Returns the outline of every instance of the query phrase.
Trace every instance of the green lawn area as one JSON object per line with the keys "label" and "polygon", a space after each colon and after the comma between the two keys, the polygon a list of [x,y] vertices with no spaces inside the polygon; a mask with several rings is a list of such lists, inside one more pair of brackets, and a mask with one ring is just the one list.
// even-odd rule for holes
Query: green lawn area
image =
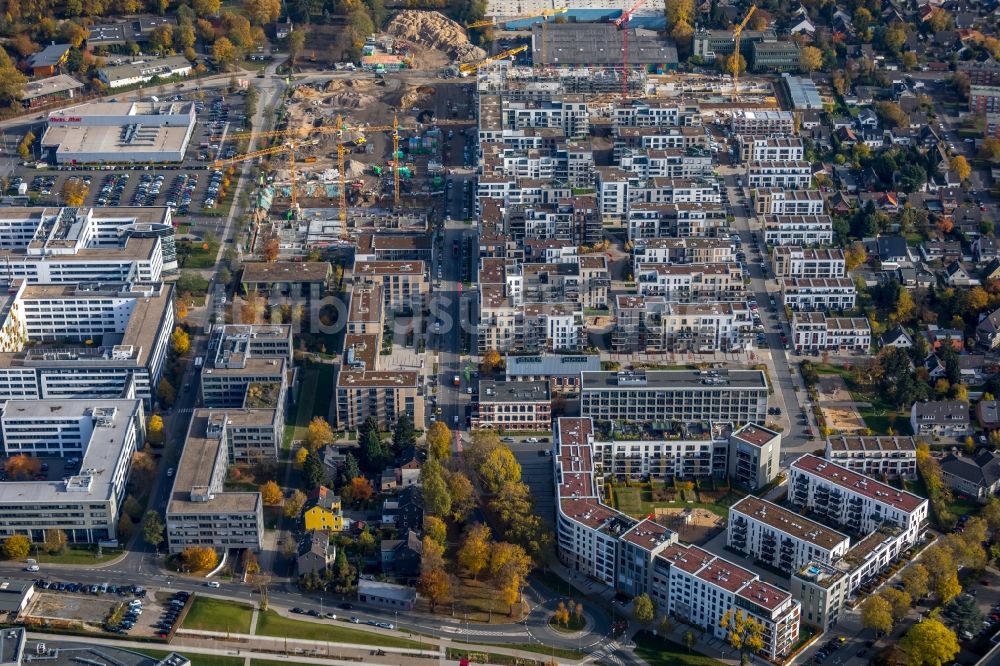
{"label": "green lawn area", "polygon": [[182,626],[187,629],[249,634],[251,625],[252,609],[250,605],[214,599],[197,597],[194,601],[186,617]]}
{"label": "green lawn area", "polygon": [[[183,654],[191,660],[192,666],[241,666],[245,663],[245,659],[241,657],[232,657],[213,655],[203,655],[195,654],[185,651],[182,648],[177,651]],[[153,658],[162,659],[172,653],[168,651],[142,649],[132,649],[130,650]]]}
{"label": "green lawn area", "polygon": [[544,585],[554,592],[560,595],[565,594],[569,596],[582,598],[586,596],[583,592],[551,571],[536,571],[531,574]]}
{"label": "green lawn area", "polygon": [[849,377],[850,371],[842,367],[829,364],[830,363],[814,362],[810,361],[817,374],[824,375],[840,375],[846,379]]}
{"label": "green lawn area", "polygon": [[286,618],[271,610],[260,613],[256,635],[283,637],[349,643],[374,646],[419,649],[429,647],[428,645],[392,636],[350,628],[337,622],[308,622]]}
{"label": "green lawn area", "polygon": [[177,256],[180,268],[197,269],[211,268],[215,266],[216,260],[220,245],[219,241],[205,242],[178,240],[176,244]]}
{"label": "green lawn area", "polygon": [[[576,661],[585,658],[586,654],[577,650],[562,648],[556,648],[534,643],[526,644],[480,644],[491,646],[531,652],[552,657]],[[461,642],[456,643],[461,644]]]}
{"label": "green lawn area", "polygon": [[63,554],[54,555],[39,553],[37,558],[39,565],[50,564],[81,565],[92,565],[107,562],[121,555],[121,550],[102,548],[101,556],[97,558],[97,549],[85,547],[68,547]]}
{"label": "green lawn area", "polygon": [[871,429],[874,434],[888,434],[889,427],[898,435],[908,435],[912,434],[909,422],[909,413],[896,411],[893,406],[884,401],[880,393],[856,390],[850,390],[851,396],[855,401],[870,403],[869,407],[858,407],[858,411],[864,421],[866,426]]}
{"label": "green lawn area", "polygon": [[729,506],[740,498],[736,496],[724,496],[719,502],[713,503],[680,500],[672,501],[652,501],[652,493],[647,484],[628,487],[614,486],[610,496],[613,507],[627,514],[636,517],[650,515],[657,508],[702,508],[712,512],[724,518],[728,518]]}
{"label": "green lawn area", "polygon": [[979,503],[973,500],[964,500],[955,498],[948,505],[948,509],[957,517],[964,515],[975,514],[983,507]]}
{"label": "green lawn area", "polygon": [[327,417],[332,396],[333,370],[333,364],[307,364],[300,369],[301,375],[297,401],[293,409],[294,417],[289,420],[285,428],[284,439],[284,446],[289,446],[292,441],[304,438],[307,426],[314,416]]}
{"label": "green lawn area", "polygon": [[723,666],[722,662],[696,652],[689,652],[684,646],[669,640],[657,637],[646,631],[641,631],[635,637],[636,646],[635,654],[652,666],[662,665],[667,666]]}

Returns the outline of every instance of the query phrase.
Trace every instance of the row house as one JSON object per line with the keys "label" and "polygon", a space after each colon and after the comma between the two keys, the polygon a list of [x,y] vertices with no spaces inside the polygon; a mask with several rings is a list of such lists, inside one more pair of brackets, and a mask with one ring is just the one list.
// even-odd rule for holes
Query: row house
{"label": "row house", "polygon": [[799,246],[830,245],[833,240],[833,225],[831,217],[827,215],[767,215],[760,218],[764,229],[765,242],[769,245],[790,245]]}
{"label": "row house", "polygon": [[636,270],[641,264],[704,264],[727,263],[736,261],[734,244],[729,239],[721,238],[680,237],[675,238],[655,237],[637,242],[633,252],[633,266]]}
{"label": "row house", "polygon": [[774,187],[752,189],[751,196],[756,214],[760,216],[771,215],[821,215],[824,211],[824,201],[820,190],[792,190]]}
{"label": "row house", "polygon": [[747,172],[749,188],[778,187],[789,189],[801,189],[808,188],[812,181],[812,168],[809,162],[802,160],[772,160],[749,162]]}
{"label": "row house", "polygon": [[775,247],[772,255],[773,269],[776,278],[835,278],[846,277],[846,262],[843,251],[839,249],[806,249],[799,246],[786,245]]}
{"label": "row house", "polygon": [[634,271],[639,294],[645,296],[660,295],[670,300],[687,301],[722,301],[746,299],[746,288],[744,284],[744,272],[738,263],[723,264],[639,264]]}
{"label": "row house", "polygon": [[647,352],[662,353],[736,351],[750,348],[752,337],[752,321],[748,306],[743,302],[678,303],[661,296],[617,295],[616,300],[616,320],[612,335],[612,349],[619,353]]}
{"label": "row house", "polygon": [[781,297],[783,305],[795,311],[811,311],[815,310],[834,311],[853,310],[856,304],[856,286],[850,278],[788,278],[781,281]]}
{"label": "row house", "polygon": [[629,239],[635,241],[667,237],[686,238],[695,238],[709,240],[719,236],[729,227],[725,207],[720,203],[688,203],[666,204],[635,203],[628,206],[627,219]]}
{"label": "row house", "polygon": [[827,350],[838,351],[852,351],[867,352],[871,346],[871,330],[867,317],[849,318],[827,317],[821,312],[800,312],[793,313],[791,328],[792,332],[792,343],[797,351],[809,353]]}

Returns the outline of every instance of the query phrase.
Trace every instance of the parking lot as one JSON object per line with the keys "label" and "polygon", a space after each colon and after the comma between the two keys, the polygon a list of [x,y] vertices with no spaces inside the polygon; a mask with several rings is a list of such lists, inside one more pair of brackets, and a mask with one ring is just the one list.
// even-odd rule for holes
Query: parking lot
{"label": "parking lot", "polygon": [[[227,95],[194,99],[198,120],[188,146],[184,162],[170,165],[108,165],[104,166],[52,165],[38,169],[33,166],[18,165],[10,177],[5,194],[26,196],[37,205],[73,205],[76,197],[82,195],[80,206],[169,206],[180,223],[191,222],[200,214],[210,213],[219,206],[219,192],[225,175],[224,170],[210,167],[214,160],[232,157],[245,148],[246,139],[233,136],[246,130],[242,95]],[[197,93],[187,97],[197,98]]]}

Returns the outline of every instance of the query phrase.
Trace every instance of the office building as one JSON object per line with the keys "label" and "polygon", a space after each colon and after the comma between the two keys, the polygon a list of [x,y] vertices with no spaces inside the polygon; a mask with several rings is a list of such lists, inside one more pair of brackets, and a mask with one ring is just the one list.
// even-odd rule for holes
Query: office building
{"label": "office building", "polygon": [[259,492],[229,492],[224,489],[227,469],[227,438],[228,420],[223,412],[200,412],[192,416],[166,510],[166,535],[169,552],[175,555],[190,546],[206,546],[221,550],[246,548],[254,552],[260,552],[264,532],[261,496]]}
{"label": "office building", "polygon": [[581,416],[603,421],[678,421],[682,422],[703,421],[743,423],[763,423],[767,414],[768,386],[762,370],[747,370],[689,371],[685,370],[638,370],[622,371],[583,372],[581,380]]}
{"label": "office building", "polygon": [[262,461],[277,461],[284,434],[284,407],[272,408],[232,408],[228,409],[210,408],[195,409],[195,418],[206,418],[210,420],[225,419],[225,442],[227,450],[227,459],[230,464],[245,464],[252,465]]}
{"label": "office building", "polygon": [[[706,62],[710,63],[714,62],[717,56],[723,55],[727,56],[733,53],[735,46],[732,32],[727,30],[707,30],[703,29],[697,31],[693,38],[693,54],[699,56]],[[745,30],[741,36],[741,52],[749,63],[752,47],[758,42],[775,39],[775,33],[770,30],[759,31]]]}
{"label": "office building", "polygon": [[479,380],[479,408],[478,415],[472,415],[472,428],[491,429],[507,432],[516,431],[547,431],[551,429],[551,395],[547,381],[515,382],[503,382]]}
{"label": "office building", "polygon": [[[621,36],[617,27],[608,22],[584,23],[571,22],[562,24],[549,22],[544,31],[539,23],[531,25],[532,63],[549,68],[621,68]],[[678,63],[677,49],[673,41],[654,31],[628,27],[630,51],[629,68],[652,72],[661,72],[676,70]]]}
{"label": "office building", "polygon": [[242,324],[222,326],[216,329],[210,339],[206,361],[201,377],[201,389],[203,404],[211,408],[283,409],[285,401],[292,359],[292,329],[290,325],[259,325]]}
{"label": "office building", "polygon": [[112,90],[149,82],[155,78],[162,80],[174,77],[186,77],[193,71],[192,63],[185,56],[169,56],[142,61],[142,60],[115,65],[101,67],[98,71],[98,76],[105,85]]}
{"label": "office building", "polygon": [[0,484],[0,510],[4,517],[0,530],[2,538],[21,533],[39,544],[45,539],[45,530],[62,530],[70,543],[93,543],[116,540],[119,518],[126,494],[133,455],[145,440],[145,420],[141,402],[135,399],[61,399],[55,400],[7,400],[0,417],[5,456],[27,455],[41,459],[48,467],[44,480],[6,480]]}
{"label": "office building", "polygon": [[548,382],[551,394],[578,394],[580,383],[580,373],[584,371],[598,371],[602,368],[599,355],[593,354],[576,356],[557,354],[545,354],[536,356],[508,355],[504,365],[506,382],[532,382],[539,381]]}
{"label": "office building", "polygon": [[800,63],[800,51],[798,45],[789,41],[757,41],[752,44],[750,61],[753,72],[786,72],[799,69]]}

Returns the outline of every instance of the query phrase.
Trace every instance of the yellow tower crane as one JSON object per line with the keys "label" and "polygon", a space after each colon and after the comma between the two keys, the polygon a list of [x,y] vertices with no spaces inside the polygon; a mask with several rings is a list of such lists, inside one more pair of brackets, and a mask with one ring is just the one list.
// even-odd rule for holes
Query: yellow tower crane
{"label": "yellow tower crane", "polygon": [[737,102],[739,97],[738,83],[739,75],[739,66],[741,54],[741,36],[742,32],[757,9],[756,5],[751,5],[746,15],[740,23],[734,27],[733,33],[734,39],[734,49],[732,61],[729,65],[732,70],[733,89],[732,98],[732,102]]}
{"label": "yellow tower crane", "polygon": [[474,63],[463,63],[459,65],[459,74],[464,77],[476,71],[481,67],[506,58],[515,56],[529,49],[527,45],[522,45],[502,52]]}

